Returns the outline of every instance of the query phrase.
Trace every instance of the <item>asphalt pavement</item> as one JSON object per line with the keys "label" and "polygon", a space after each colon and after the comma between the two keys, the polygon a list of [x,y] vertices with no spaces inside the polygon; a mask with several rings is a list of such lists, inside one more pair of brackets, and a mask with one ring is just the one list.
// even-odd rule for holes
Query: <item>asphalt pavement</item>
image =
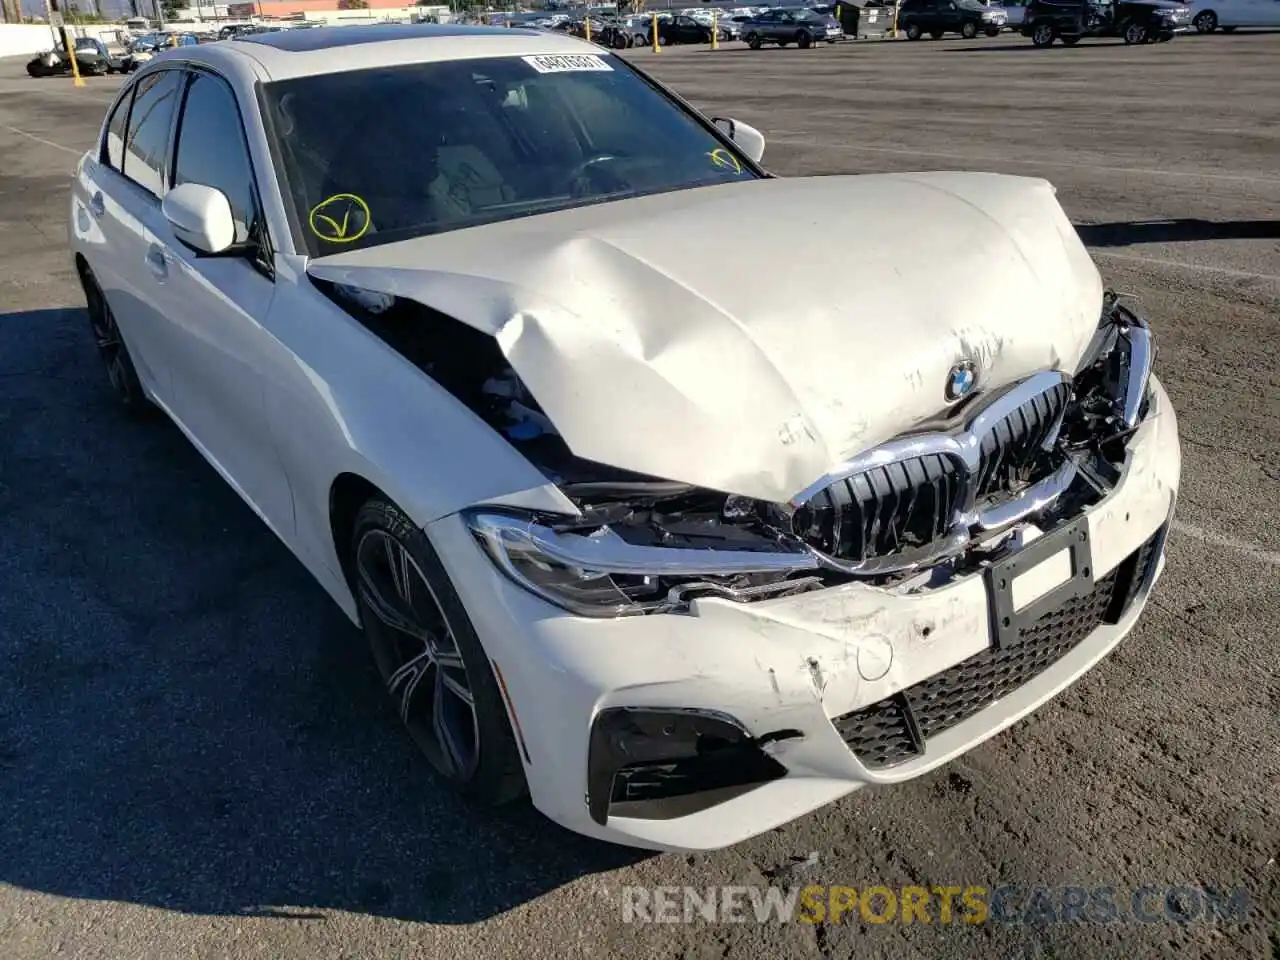
{"label": "asphalt pavement", "polygon": [[[498,815],[473,813],[438,787],[385,703],[362,640],[305,572],[171,425],[128,423],[109,405],[65,244],[68,171],[94,138],[118,78],[30,81],[16,61],[0,61],[0,958],[206,958],[633,958],[1280,957],[1280,682],[1276,670],[1280,583],[1280,34],[1240,32],[1132,48],[1100,41],[1037,52],[1023,38],[852,43],[812,50],[678,49],[627,54],[708,112],[756,124],[770,138],[765,163],[782,175],[933,169],[991,170],[1049,178],[1112,285],[1137,295],[1155,323],[1159,371],[1179,411],[1185,475],[1166,573],[1142,622],[1116,652],[1056,701],[960,760],[907,785],[864,792],[736,848],[702,856],[650,855],[602,846],[566,833],[526,808]],[[624,923],[623,887],[811,884],[1011,886],[1023,906],[1035,887],[1156,891],[1155,916],[1102,923],[1016,909],[986,923],[870,923],[855,911],[843,924]],[[1246,923],[1166,912],[1159,895],[1170,886],[1247,891]],[[742,238],[743,283],[767,283],[771,270],[807,270],[764,238]],[[931,268],[902,250],[906,275],[928,284]]]}

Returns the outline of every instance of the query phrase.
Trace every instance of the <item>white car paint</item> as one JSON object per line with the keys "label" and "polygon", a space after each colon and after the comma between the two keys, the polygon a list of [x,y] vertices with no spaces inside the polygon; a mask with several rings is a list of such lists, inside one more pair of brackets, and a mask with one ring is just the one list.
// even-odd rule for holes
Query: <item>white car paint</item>
{"label": "white car paint", "polygon": [[[307,267],[311,275],[425,302],[492,335],[574,451],[582,457],[644,473],[772,501],[786,501],[836,465],[937,413],[937,385],[963,356],[981,358],[983,388],[994,390],[1057,364],[1072,370],[1096,327],[1102,281],[1046,182],[983,174],[951,173],[781,179],[721,186],[593,206],[320,258]],[[767,235],[811,269],[781,272],[768,283],[746,283],[729,269],[740,255],[736,237]],[[839,299],[813,296],[815,276],[833,276],[848,256],[867,277]],[[928,285],[902,283],[901,249],[934,266]],[[894,317],[895,351],[868,365],[884,334],[878,318]],[[605,275],[608,285],[560,285],[564,275]],[[664,437],[662,444],[636,445],[633,431]],[[705,355],[722,357],[724,377],[706,369]],[[937,217],[937,227],[922,233],[917,224]],[[605,328],[590,322],[603,315],[617,318]],[[849,315],[868,317],[860,327],[850,327]]]}
{"label": "white car paint", "polygon": [[1205,0],[1201,2],[1191,4],[1191,23],[1199,29],[1204,22],[1202,15],[1210,12],[1216,20],[1216,26],[1229,28],[1244,27],[1280,27],[1280,0]]}
{"label": "white car paint", "polygon": [[[980,569],[931,585],[856,581],[794,596],[744,602],[702,596],[680,612],[608,618],[571,615],[505,577],[478,542],[461,511],[484,504],[573,517],[577,505],[508,441],[314,287],[307,275],[417,300],[493,336],[576,454],[769,501],[790,499],[835,467],[940,413],[942,383],[959,357],[978,358],[985,392],[1045,370],[1073,371],[1098,323],[1102,283],[1047,183],[972,173],[756,181],[613,202],[312,259],[295,246],[255,86],[266,81],[389,64],[541,54],[609,54],[570,37],[519,31],[433,36],[301,53],[236,41],[173,51],[138,74],[193,62],[222,75],[235,91],[274,249],[272,279],[233,257],[199,257],[178,241],[158,205],[89,153],[77,165],[70,206],[70,246],[92,268],[121,323],[146,391],[302,562],[353,621],[359,619],[330,525],[334,481],[351,473],[379,488],[427,533],[501,677],[526,756],[525,772],[534,805],[568,828],[615,842],[660,848],[705,849],[740,841],[868,784],[897,782],[932,769],[998,732],[1068,685],[1124,637],[1140,613],[1158,567],[1119,623],[1100,626],[1061,660],[1008,696],[930,740],[927,755],[878,772],[860,763],[831,722],[991,648],[990,601]],[[767,744],[788,775],[704,810],[664,820],[612,815],[602,825],[585,805],[591,721],[610,707],[676,707],[728,714],[755,736],[792,727],[803,735]],[[1082,512],[1100,579],[1161,530],[1171,514],[1181,472],[1176,417],[1159,382],[1151,378],[1148,413],[1129,440],[1126,469],[1111,494]],[[766,234],[781,240],[804,270],[757,280],[734,271],[738,237]],[[935,272],[922,279],[881,251],[908,249]],[[848,262],[874,265],[857,284],[837,283]]]}

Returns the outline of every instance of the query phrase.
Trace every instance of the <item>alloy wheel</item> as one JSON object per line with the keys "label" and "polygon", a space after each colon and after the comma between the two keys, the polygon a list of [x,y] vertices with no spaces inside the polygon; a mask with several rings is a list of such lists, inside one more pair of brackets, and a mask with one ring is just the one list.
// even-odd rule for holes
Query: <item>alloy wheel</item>
{"label": "alloy wheel", "polygon": [[1193,24],[1198,33],[1213,33],[1217,28],[1218,24],[1216,14],[1212,11],[1205,11],[1196,16]]}
{"label": "alloy wheel", "polygon": [[105,367],[111,387],[123,404],[130,407],[137,406],[142,399],[138,380],[115,317],[108,303],[95,283],[87,283],[86,296],[89,318],[97,349]]}
{"label": "alloy wheel", "polygon": [[436,595],[413,556],[399,540],[383,529],[367,530],[356,546],[358,592],[364,611],[372,616],[365,618],[375,660],[403,723],[433,766],[449,779],[465,782],[473,777],[479,764],[480,738],[475,701],[465,662],[454,633]]}

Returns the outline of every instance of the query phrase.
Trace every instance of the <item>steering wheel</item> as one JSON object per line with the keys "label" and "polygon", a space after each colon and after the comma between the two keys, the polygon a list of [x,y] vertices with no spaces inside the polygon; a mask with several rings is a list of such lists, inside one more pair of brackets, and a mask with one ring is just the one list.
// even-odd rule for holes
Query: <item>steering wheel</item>
{"label": "steering wheel", "polygon": [[[601,153],[588,158],[578,164],[573,168],[568,177],[571,194],[574,198],[588,195],[598,183],[593,183],[595,176],[602,172],[600,165],[630,159],[623,155]],[[625,182],[615,174],[607,174],[607,178],[613,181],[613,185],[605,184],[605,193],[625,188]]]}

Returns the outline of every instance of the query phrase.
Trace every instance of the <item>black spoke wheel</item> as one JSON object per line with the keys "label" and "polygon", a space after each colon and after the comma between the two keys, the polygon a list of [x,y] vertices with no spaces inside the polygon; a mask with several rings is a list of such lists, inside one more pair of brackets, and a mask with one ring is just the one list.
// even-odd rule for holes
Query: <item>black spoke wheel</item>
{"label": "black spoke wheel", "polygon": [[91,331],[112,390],[119,404],[131,413],[142,414],[150,408],[114,313],[92,275],[84,268],[81,273]]}
{"label": "black spoke wheel", "polygon": [[1218,28],[1218,20],[1215,12],[1211,11],[1204,11],[1194,18],[1193,25],[1198,33],[1212,33]]}
{"label": "black spoke wheel", "polygon": [[459,598],[425,536],[394,504],[374,499],[362,507],[355,522],[352,577],[363,627],[379,672],[398,715],[418,747],[439,774],[471,798],[490,804],[506,803],[524,793],[523,769],[503,702],[487,658]]}

